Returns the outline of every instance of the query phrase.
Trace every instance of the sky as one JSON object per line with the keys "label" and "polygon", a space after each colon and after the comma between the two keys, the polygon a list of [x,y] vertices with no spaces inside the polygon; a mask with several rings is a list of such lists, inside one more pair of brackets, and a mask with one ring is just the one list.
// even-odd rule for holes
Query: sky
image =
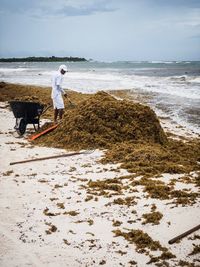
{"label": "sky", "polygon": [[74,56],[101,61],[140,60],[200,60],[200,0],[92,0],[0,0],[0,57],[54,56]]}

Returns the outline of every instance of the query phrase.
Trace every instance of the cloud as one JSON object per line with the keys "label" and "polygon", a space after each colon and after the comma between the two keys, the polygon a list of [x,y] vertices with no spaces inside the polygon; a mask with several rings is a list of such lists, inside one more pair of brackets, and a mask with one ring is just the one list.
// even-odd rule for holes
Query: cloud
{"label": "cloud", "polygon": [[116,10],[117,9],[107,7],[101,3],[100,4],[96,4],[85,6],[76,7],[72,6],[65,6],[62,8],[56,11],[57,16],[58,15],[69,16],[82,16],[91,15],[97,13],[111,12]]}
{"label": "cloud", "polygon": [[170,1],[165,1],[171,3],[172,5],[176,5],[190,8],[200,8],[200,1],[198,0],[188,0],[190,1],[186,0],[175,0]]}
{"label": "cloud", "polygon": [[172,7],[187,8],[200,8],[200,1],[198,0],[171,0],[163,1],[153,0],[149,0],[146,2],[150,3],[150,2],[155,5],[158,6],[169,7],[174,8]]}
{"label": "cloud", "polygon": [[0,8],[1,12],[7,12],[11,13],[26,12],[24,11],[35,9],[37,7],[38,1],[32,1],[20,0],[14,1],[0,0]]}
{"label": "cloud", "polygon": [[200,34],[196,35],[194,35],[189,38],[193,39],[199,39],[200,41]]}
{"label": "cloud", "polygon": [[111,12],[117,10],[112,7],[108,7],[106,0],[101,0],[85,1],[84,5],[80,3],[80,2],[76,0],[73,2],[69,1],[57,0],[55,5],[55,1],[39,0],[30,1],[24,0],[9,1],[5,0],[0,0],[0,9],[1,13],[24,14],[35,17],[39,18],[41,16],[79,16],[86,16],[91,15],[97,13]]}

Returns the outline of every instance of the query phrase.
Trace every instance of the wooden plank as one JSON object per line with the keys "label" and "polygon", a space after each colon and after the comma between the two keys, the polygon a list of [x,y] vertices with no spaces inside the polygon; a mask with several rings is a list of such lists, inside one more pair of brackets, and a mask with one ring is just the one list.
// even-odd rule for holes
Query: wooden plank
{"label": "wooden plank", "polygon": [[167,242],[170,244],[172,244],[184,237],[194,232],[195,231],[199,230],[200,228],[200,224],[198,225],[195,227],[194,227],[191,229],[187,231],[182,234],[179,235],[172,239]]}
{"label": "wooden plank", "polygon": [[50,159],[52,159],[64,157],[68,157],[78,155],[91,153],[93,152],[88,151],[90,152],[86,151],[82,151],[84,152],[76,152],[64,154],[51,156],[39,158],[30,159],[16,162],[11,162],[10,165],[22,164],[25,163],[29,162],[38,161]]}
{"label": "wooden plank", "polygon": [[39,133],[35,135],[33,135],[28,139],[31,141],[32,141],[40,137],[41,136],[46,134],[52,131],[58,127],[58,124],[54,125]]}

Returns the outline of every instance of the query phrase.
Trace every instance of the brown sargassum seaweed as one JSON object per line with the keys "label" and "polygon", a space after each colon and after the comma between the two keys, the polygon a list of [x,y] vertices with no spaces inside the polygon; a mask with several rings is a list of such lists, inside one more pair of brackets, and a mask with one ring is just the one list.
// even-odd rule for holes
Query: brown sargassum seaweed
{"label": "brown sargassum seaweed", "polygon": [[40,144],[45,145],[75,150],[97,148],[106,149],[105,156],[101,162],[104,163],[112,162],[117,163],[122,163],[121,167],[126,169],[133,173],[140,175],[150,176],[165,173],[188,173],[192,171],[200,170],[200,166],[197,161],[200,161],[200,141],[197,139],[186,142],[174,140],[167,138],[163,130],[155,113],[147,106],[125,100],[118,100],[104,92],[99,92],[82,101],[81,101],[75,109],[67,111],[63,120],[57,129],[35,141]]}
{"label": "brown sargassum seaweed", "polygon": [[164,144],[168,141],[160,125],[156,114],[147,106],[123,100],[124,101],[117,100],[110,95],[104,92],[98,92],[86,100],[81,102],[76,108],[67,112],[63,121],[57,130],[42,138],[38,141],[47,144],[50,144],[59,147],[73,149],[104,148],[111,148],[113,144],[120,143],[126,141],[145,142]]}
{"label": "brown sargassum seaweed", "polygon": [[158,175],[162,173],[188,173],[192,171],[200,170],[200,166],[197,161],[200,161],[200,140],[193,140],[186,143],[182,141],[168,139],[168,142],[162,145],[157,143],[143,143],[125,142],[119,144],[113,145],[111,149],[107,151],[105,157],[101,162],[106,163],[111,161],[115,163],[120,162],[122,163],[121,167],[127,169],[131,172],[147,176]]}
{"label": "brown sargassum seaweed", "polygon": [[[144,192],[146,192],[148,197],[166,200],[173,199],[175,205],[192,205],[199,196],[199,193],[180,190],[176,190],[172,184],[166,185],[163,181],[149,179],[165,173],[189,173],[193,171],[199,172],[200,168],[198,161],[200,161],[200,141],[196,139],[185,142],[167,138],[163,130],[155,113],[149,107],[126,100],[118,100],[104,92],[98,92],[78,104],[76,108],[67,112],[63,121],[56,130],[45,136],[42,137],[35,142],[45,145],[77,150],[78,149],[87,149],[96,148],[105,149],[105,155],[101,161],[103,163],[121,163],[121,167],[126,169],[134,175],[126,177],[130,182],[128,187],[124,187],[120,179],[97,181],[90,181],[87,186],[91,194],[103,195],[108,197],[121,194],[126,190],[134,190],[133,187],[140,185],[144,186]],[[190,180],[199,187],[199,174]],[[143,176],[140,180],[134,180],[137,175]],[[126,200],[122,198],[122,201],[125,205]]]}
{"label": "brown sargassum seaweed", "polygon": [[[186,142],[169,139],[164,132],[155,113],[149,107],[126,100],[121,101],[104,92],[100,92],[93,95],[88,95],[77,93],[72,91],[68,91],[68,95],[76,105],[75,109],[66,110],[63,121],[56,130],[34,141],[35,143],[47,146],[57,147],[75,150],[97,148],[106,149],[104,157],[101,162],[106,163],[110,162],[117,163],[121,163],[121,167],[126,169],[132,173],[146,177],[150,177],[164,173],[189,173],[193,171],[200,171],[200,166],[197,161],[200,161],[200,139],[191,140]],[[48,105],[50,102],[50,88],[44,88],[32,86],[15,85],[2,82],[0,84],[0,101],[6,101],[19,99],[21,100],[31,100],[35,101],[39,100],[44,104]],[[53,111],[50,109],[44,116],[53,116]],[[199,173],[194,182],[199,186]],[[65,102],[67,107],[67,98]],[[33,99],[29,99],[31,95]]]}
{"label": "brown sargassum seaweed", "polygon": [[158,211],[154,211],[156,212],[147,213],[142,215],[143,218],[145,219],[142,224],[145,224],[150,223],[155,225],[159,224],[161,219],[162,219],[163,215],[163,214]]}

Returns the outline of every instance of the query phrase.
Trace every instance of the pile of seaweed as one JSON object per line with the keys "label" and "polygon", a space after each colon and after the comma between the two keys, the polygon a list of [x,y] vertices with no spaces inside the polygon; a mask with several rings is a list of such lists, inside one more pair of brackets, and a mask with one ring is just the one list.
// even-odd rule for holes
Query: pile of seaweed
{"label": "pile of seaweed", "polygon": [[76,108],[66,113],[63,121],[56,130],[47,136],[40,139],[40,142],[57,147],[76,149],[99,148],[111,148],[113,144],[120,143],[126,141],[133,141],[137,143],[145,142],[163,144],[167,143],[167,138],[161,127],[157,117],[153,110],[146,106],[126,100],[118,100],[104,92],[98,92],[86,100],[81,102]]}
{"label": "pile of seaweed", "polygon": [[118,100],[112,96],[104,92],[99,92],[78,103],[75,109],[69,110],[66,113],[63,120],[57,129],[47,135],[41,137],[35,142],[44,145],[75,150],[96,148],[107,149],[104,157],[102,160],[103,163],[111,162],[118,163],[122,163],[121,167],[125,168],[133,173],[150,176],[165,173],[188,173],[192,171],[198,171],[200,168],[198,161],[200,161],[200,141],[196,139],[186,142],[174,140],[167,138],[154,111],[149,108],[151,107],[146,106],[126,100]]}

